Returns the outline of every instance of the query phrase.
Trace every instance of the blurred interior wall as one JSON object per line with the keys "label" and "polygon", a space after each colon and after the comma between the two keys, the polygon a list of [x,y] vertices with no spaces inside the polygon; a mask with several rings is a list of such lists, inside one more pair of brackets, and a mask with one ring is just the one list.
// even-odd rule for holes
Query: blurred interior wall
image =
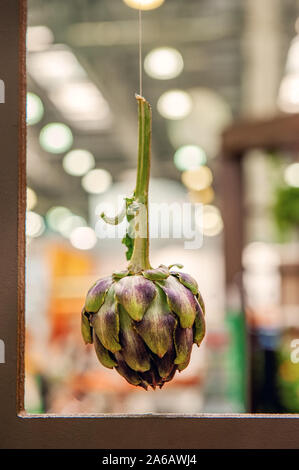
{"label": "blurred interior wall", "polygon": [[282,5],[281,0],[245,0],[245,20],[243,40],[243,53],[244,63],[243,70],[242,111],[243,116],[264,117],[275,114],[276,108],[277,95],[281,77],[282,49],[281,45],[282,41],[282,33],[281,29],[282,21]]}

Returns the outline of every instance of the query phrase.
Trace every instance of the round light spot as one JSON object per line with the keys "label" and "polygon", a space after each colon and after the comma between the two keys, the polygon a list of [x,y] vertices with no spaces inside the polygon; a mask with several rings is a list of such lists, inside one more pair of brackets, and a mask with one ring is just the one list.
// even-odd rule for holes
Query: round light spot
{"label": "round light spot", "polygon": [[38,214],[32,211],[28,211],[26,214],[26,236],[33,238],[39,237],[44,232],[45,228],[45,226],[43,218]]}
{"label": "round light spot", "polygon": [[112,181],[111,174],[107,171],[103,169],[96,169],[88,172],[82,179],[82,185],[86,192],[93,194],[99,194],[103,193],[108,190],[111,185]]}
{"label": "round light spot", "polygon": [[188,170],[195,169],[206,163],[207,159],[206,155],[204,151],[201,147],[194,145],[186,145],[179,148],[176,152],[174,156],[174,162],[177,168],[182,171]]}
{"label": "round light spot", "polygon": [[190,191],[189,194],[190,202],[195,203],[210,204],[214,199],[215,198],[215,194],[213,189],[211,186],[201,191]]}
{"label": "round light spot", "polygon": [[61,206],[56,206],[49,209],[49,210],[46,215],[46,219],[49,226],[53,231],[60,231],[61,224],[69,217],[72,215],[71,211],[65,207]]}
{"label": "round light spot", "polygon": [[298,187],[299,187],[299,163],[294,163],[290,165],[285,169],[284,176],[285,181],[289,186]]}
{"label": "round light spot", "polygon": [[171,48],[158,48],[151,51],[145,58],[144,67],[147,74],[153,78],[163,80],[172,79],[178,76],[182,71],[184,67],[184,64],[182,56],[178,50]]}
{"label": "round light spot", "polygon": [[40,133],[40,143],[44,150],[51,153],[57,154],[62,153],[68,150],[72,146],[73,142],[73,135],[71,129],[66,125],[62,123],[50,123],[43,128]]}
{"label": "round light spot", "polygon": [[31,26],[27,28],[26,46],[28,51],[33,52],[45,50],[49,48],[54,41],[54,37],[53,33],[47,26],[43,25],[37,26]]}
{"label": "round light spot", "polygon": [[160,7],[164,2],[164,0],[124,0],[124,3],[130,7],[135,9],[148,10],[154,9]]}
{"label": "round light spot", "polygon": [[71,235],[70,236],[70,241],[73,246],[78,249],[83,250],[88,250],[93,249],[97,242],[97,238],[94,230],[89,227],[79,227],[72,231]]}
{"label": "round light spot", "polygon": [[83,176],[95,166],[95,160],[93,155],[89,151],[85,150],[77,149],[78,150],[73,150],[66,154],[63,159],[63,167],[66,172],[71,175],[76,176]]}
{"label": "round light spot", "polygon": [[74,230],[77,228],[81,227],[85,227],[87,225],[86,220],[82,217],[74,215],[72,215],[63,219],[59,225],[59,231],[64,237],[69,238]]}
{"label": "round light spot", "polygon": [[29,92],[27,93],[26,112],[26,120],[28,125],[33,125],[39,122],[42,118],[44,114],[44,107],[42,102],[40,98],[35,93]]}
{"label": "round light spot", "polygon": [[182,119],[189,115],[192,109],[192,100],[190,96],[187,92],[180,90],[172,90],[167,92],[166,92],[159,98],[157,106],[159,112],[164,118],[173,120],[177,120]]}
{"label": "round light spot", "polygon": [[211,185],[213,180],[213,176],[211,171],[207,166],[203,166],[197,169],[185,171],[182,175],[182,182],[188,189],[196,191],[200,191],[207,188]]}
{"label": "round light spot", "polygon": [[202,231],[205,236],[215,236],[221,233],[223,229],[223,223],[221,215],[219,210],[217,207],[210,205],[206,205],[203,207],[202,224]]}
{"label": "round light spot", "polygon": [[33,190],[29,187],[28,186],[26,190],[27,204],[27,210],[30,211],[36,206],[37,202],[37,197],[35,191]]}

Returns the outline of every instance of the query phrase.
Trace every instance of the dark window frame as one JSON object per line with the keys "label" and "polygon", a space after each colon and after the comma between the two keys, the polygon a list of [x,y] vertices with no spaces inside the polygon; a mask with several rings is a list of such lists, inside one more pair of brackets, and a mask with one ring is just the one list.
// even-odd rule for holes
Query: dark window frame
{"label": "dark window frame", "polygon": [[25,217],[26,195],[26,139],[25,106],[26,93],[25,42],[27,5],[25,0],[2,0],[0,8],[0,78],[4,80],[6,88],[6,102],[0,105],[0,130],[2,149],[2,166],[6,169],[0,172],[1,197],[0,202],[1,233],[0,248],[1,252],[0,275],[1,294],[0,313],[0,338],[5,341],[6,353],[6,363],[0,365],[0,448],[129,448],[133,449],[184,448],[291,448],[298,447],[299,437],[299,415],[193,415],[189,416],[175,415],[93,415],[83,416],[27,415],[24,411],[24,342],[25,324],[24,320],[25,278]]}

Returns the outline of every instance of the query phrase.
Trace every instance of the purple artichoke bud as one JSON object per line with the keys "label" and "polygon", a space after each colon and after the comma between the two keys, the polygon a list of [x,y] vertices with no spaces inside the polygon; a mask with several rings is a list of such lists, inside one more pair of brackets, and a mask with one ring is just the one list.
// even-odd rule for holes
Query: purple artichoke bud
{"label": "purple artichoke bud", "polygon": [[106,368],[113,368],[132,385],[139,386],[144,388],[162,386],[173,378],[176,372],[184,370],[189,364],[193,344],[200,346],[205,334],[204,304],[196,281],[189,275],[183,272],[169,271],[175,266],[181,269],[181,265],[161,266],[152,270],[149,260],[148,199],[151,148],[151,109],[149,104],[142,96],[137,96],[139,111],[139,144],[136,186],[133,196],[125,199],[125,208],[119,216],[113,218],[102,215],[104,222],[115,225],[121,222],[125,216],[130,224],[123,242],[127,247],[127,258],[130,262],[127,270],[113,273],[111,277],[107,277],[96,282],[88,292],[82,315],[82,335],[85,343],[93,343],[99,360]]}
{"label": "purple artichoke bud", "polygon": [[82,314],[82,335],[86,343],[94,343],[97,356],[102,365],[109,368],[113,368],[131,384],[145,388],[149,386],[154,388],[163,386],[165,382],[170,381],[177,370],[181,371],[188,366],[190,359],[193,343],[200,345],[205,333],[205,323],[203,310],[198,299],[201,299],[196,281],[188,274],[170,271],[164,266],[156,269],[145,270],[138,274],[133,275],[128,272],[126,276],[119,279],[115,276],[97,281],[87,294],[85,305]]}

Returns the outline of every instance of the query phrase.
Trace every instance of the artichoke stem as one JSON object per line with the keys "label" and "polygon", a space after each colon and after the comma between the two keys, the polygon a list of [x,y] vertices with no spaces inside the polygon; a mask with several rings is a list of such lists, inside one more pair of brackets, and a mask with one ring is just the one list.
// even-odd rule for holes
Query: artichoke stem
{"label": "artichoke stem", "polygon": [[145,270],[150,269],[149,254],[149,239],[148,216],[148,193],[150,173],[151,155],[152,114],[150,105],[141,95],[135,95],[138,102],[139,139],[138,148],[138,159],[136,184],[134,200],[142,206],[142,209],[134,219],[134,244],[132,256],[129,267],[130,272],[135,273]]}

